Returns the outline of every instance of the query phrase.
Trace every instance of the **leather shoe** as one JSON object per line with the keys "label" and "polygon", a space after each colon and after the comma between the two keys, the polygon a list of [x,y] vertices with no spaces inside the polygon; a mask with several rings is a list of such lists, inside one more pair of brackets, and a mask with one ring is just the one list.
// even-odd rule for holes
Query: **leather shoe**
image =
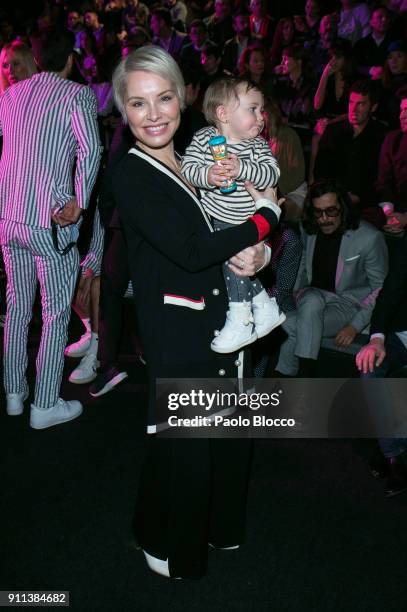
{"label": "leather shoe", "polygon": [[395,457],[385,458],[388,466],[388,477],[385,486],[385,495],[389,498],[396,496],[406,491],[407,491],[407,469],[400,455]]}

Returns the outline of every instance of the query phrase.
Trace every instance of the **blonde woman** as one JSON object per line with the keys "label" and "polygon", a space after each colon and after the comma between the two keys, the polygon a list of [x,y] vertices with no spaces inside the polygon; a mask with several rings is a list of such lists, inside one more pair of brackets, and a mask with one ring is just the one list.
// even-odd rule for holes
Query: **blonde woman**
{"label": "blonde woman", "polygon": [[5,45],[0,52],[0,93],[3,93],[8,87],[25,79],[29,78],[38,72],[38,68],[35,61],[32,51],[25,43],[17,40]]}

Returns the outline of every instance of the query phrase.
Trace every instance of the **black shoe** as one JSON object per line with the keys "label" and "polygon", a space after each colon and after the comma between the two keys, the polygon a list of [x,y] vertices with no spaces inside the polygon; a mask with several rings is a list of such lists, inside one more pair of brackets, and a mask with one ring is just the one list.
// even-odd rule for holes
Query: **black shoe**
{"label": "black shoe", "polygon": [[400,456],[386,458],[388,466],[388,476],[385,487],[385,494],[388,498],[396,496],[406,491],[407,491],[407,469]]}
{"label": "black shoe", "polygon": [[113,366],[108,371],[99,373],[94,381],[89,388],[89,392],[92,397],[98,397],[109,392],[117,386],[123,381],[129,377],[126,371],[121,371],[117,368]]}

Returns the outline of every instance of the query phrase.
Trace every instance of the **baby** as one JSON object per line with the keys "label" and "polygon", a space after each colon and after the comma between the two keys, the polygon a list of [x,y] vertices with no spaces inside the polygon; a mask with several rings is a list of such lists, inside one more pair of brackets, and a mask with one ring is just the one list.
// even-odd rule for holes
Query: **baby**
{"label": "baby", "polygon": [[[213,221],[215,230],[223,230],[247,220],[256,210],[255,203],[244,186],[244,181],[250,181],[259,190],[276,185],[280,175],[279,167],[265,140],[259,137],[263,127],[263,95],[255,85],[243,79],[223,78],[211,84],[206,92],[203,104],[204,115],[211,127],[203,128],[196,133],[183,158],[181,170],[188,182],[201,189],[203,196],[201,201]],[[211,348],[218,353],[234,352],[266,335],[285,320],[285,315],[280,312],[275,299],[270,297],[257,278],[242,278],[233,273],[226,262],[223,269],[229,301],[226,323],[211,343]],[[225,159],[214,163],[213,150],[208,142],[216,136],[225,136],[228,154]]]}

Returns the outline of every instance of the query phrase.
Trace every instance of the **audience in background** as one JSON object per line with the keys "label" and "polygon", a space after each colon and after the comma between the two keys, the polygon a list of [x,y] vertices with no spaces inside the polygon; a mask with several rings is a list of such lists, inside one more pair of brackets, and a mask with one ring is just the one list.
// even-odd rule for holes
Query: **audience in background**
{"label": "audience in background", "polygon": [[232,6],[232,0],[215,0],[214,5],[214,13],[205,19],[208,30],[210,40],[211,40],[218,45],[223,48],[224,43],[228,40],[233,37],[234,33],[233,27]]}
{"label": "audience in background", "polygon": [[383,234],[367,223],[358,220],[348,194],[331,180],[325,180],[313,184],[310,188],[304,214],[303,252],[296,285],[296,310],[289,313],[283,327],[289,337],[282,344],[276,369],[282,375],[312,378],[315,374],[315,367],[323,337],[333,338],[337,348],[347,348],[355,338],[369,323],[374,304],[387,272],[388,264],[387,250]]}
{"label": "audience in background", "polygon": [[305,163],[303,151],[300,139],[295,130],[284,123],[281,111],[276,100],[269,100],[265,107],[265,125],[264,136],[280,166],[280,178],[278,183],[279,193],[284,199],[283,207],[285,220],[295,222],[300,220],[307,191],[307,184],[305,180]]}
{"label": "audience in background", "polygon": [[392,131],[387,135],[383,142],[380,154],[378,175],[375,187],[378,201],[382,206],[389,203],[394,207],[387,216],[387,222],[383,229],[390,235],[399,235],[407,227],[407,85],[398,92],[400,102],[400,129]]}
{"label": "audience in background", "polygon": [[353,45],[359,40],[366,36],[370,33],[370,13],[368,5],[364,2],[358,2],[355,0],[341,0],[342,8],[340,12],[340,16],[338,26],[338,34],[340,38],[348,39]]}
{"label": "audience in background", "polygon": [[354,47],[356,60],[359,72],[364,75],[370,75],[373,79],[377,79],[381,78],[387,55],[387,50],[392,40],[390,32],[390,14],[388,10],[385,6],[380,6],[373,10],[370,21],[371,33],[358,41]]}
{"label": "audience in background", "polygon": [[281,64],[283,50],[295,43],[295,31],[293,19],[291,17],[287,17],[280,20],[277,25],[273,39],[273,43],[270,52],[270,57],[273,68],[274,67]]}
{"label": "audience in background", "polygon": [[315,163],[314,173],[315,179],[334,178],[344,185],[354,206],[368,215],[368,219],[380,227],[384,224],[385,218],[380,208],[374,206],[376,201],[374,187],[377,175],[380,150],[387,130],[385,126],[372,117],[377,107],[377,99],[375,89],[372,83],[368,81],[360,81],[353,84],[350,90],[347,118],[328,125],[319,143],[319,148]]}
{"label": "audience in background", "polygon": [[[296,225],[301,220],[307,189],[306,177],[340,180],[349,197],[353,211],[383,230],[390,249],[407,227],[406,164],[407,152],[405,144],[407,107],[404,86],[407,82],[406,3],[401,0],[389,0],[383,3],[348,0],[292,0],[268,2],[264,0],[160,0],[91,0],[65,5],[61,2],[47,2],[28,30],[5,15],[0,22],[0,91],[38,72],[33,57],[38,55],[45,34],[61,24],[75,36],[75,70],[70,79],[90,86],[97,96],[100,134],[105,148],[104,165],[108,156],[113,133],[119,121],[111,96],[111,73],[120,56],[151,42],[169,51],[181,67],[186,83],[186,104],[175,140],[177,151],[182,154],[196,130],[205,124],[201,110],[203,94],[210,83],[226,74],[241,75],[259,84],[266,94],[264,135],[280,165],[279,193],[284,199],[284,222]],[[272,289],[283,310],[293,310],[292,281],[299,251],[299,236],[284,223],[271,239],[272,255],[269,271]],[[113,377],[122,378],[116,350],[111,362],[104,351],[101,381],[97,379],[95,394],[109,390]],[[379,205],[386,202],[394,205],[394,212],[386,217]],[[118,293],[120,303],[128,275],[124,272]],[[105,334],[109,310],[104,297],[103,324]],[[334,219],[323,213],[321,218],[330,223]],[[107,340],[106,347],[117,345],[117,329],[113,345]],[[114,221],[108,238],[118,229]]]}
{"label": "audience in background", "polygon": [[235,14],[233,20],[233,28],[235,32],[235,36],[227,41],[226,42],[224,48],[222,60],[225,71],[232,75],[236,75],[242,54],[245,50],[253,41],[250,31],[250,25],[249,14],[246,12],[240,11]]}
{"label": "audience in background", "polygon": [[319,84],[314,97],[314,109],[319,117],[332,118],[346,114],[348,105],[349,93],[349,89],[355,80],[355,66],[350,43],[345,40],[339,40],[331,46],[330,51],[331,58],[325,67],[320,79]]}

